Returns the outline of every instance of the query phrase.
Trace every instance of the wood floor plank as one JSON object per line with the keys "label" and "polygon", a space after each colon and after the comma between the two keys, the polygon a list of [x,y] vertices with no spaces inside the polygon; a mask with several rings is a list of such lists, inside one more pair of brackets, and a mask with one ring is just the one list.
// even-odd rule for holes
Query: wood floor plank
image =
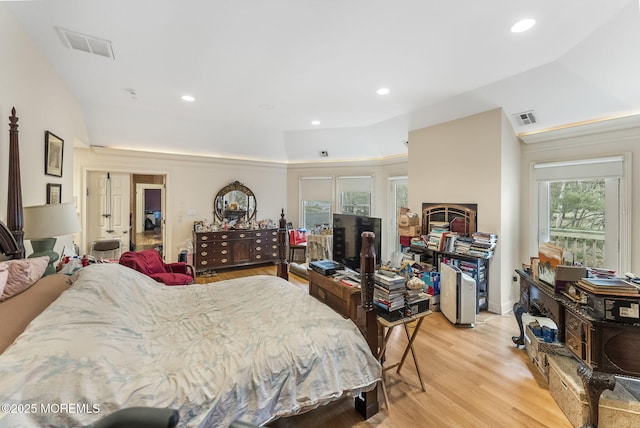
{"label": "wood floor plank", "polygon": [[[572,428],[570,424],[550,394],[545,380],[528,358],[524,350],[515,348],[510,337],[520,332],[512,314],[505,316],[482,312],[474,328],[455,327],[438,311],[426,317],[413,345],[418,356],[426,392],[421,391],[417,374],[411,356],[407,358],[400,374],[391,369],[384,374],[389,395],[390,409],[386,409],[382,403],[380,413],[365,421],[353,408],[352,399],[343,399],[301,415],[278,420],[268,425],[273,428],[377,427],[386,428],[421,427],[483,427]],[[197,282],[214,282],[243,276],[261,274],[275,275],[275,266],[262,266],[254,268],[220,271],[217,275],[207,278],[198,277]],[[397,327],[392,334],[386,355],[388,364],[399,361],[407,341],[404,331]],[[289,281],[306,290],[307,280],[292,274]]]}

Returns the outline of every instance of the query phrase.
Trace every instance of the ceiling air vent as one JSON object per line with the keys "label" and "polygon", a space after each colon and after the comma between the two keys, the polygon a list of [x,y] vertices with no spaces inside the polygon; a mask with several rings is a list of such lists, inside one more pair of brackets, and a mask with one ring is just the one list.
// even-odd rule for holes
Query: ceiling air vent
{"label": "ceiling air vent", "polygon": [[108,58],[115,59],[112,48],[111,42],[107,40],[75,32],[63,28],[55,27],[63,43],[66,47],[101,56]]}
{"label": "ceiling air vent", "polygon": [[328,151],[322,150],[324,151],[320,151],[320,156],[323,157],[328,157],[329,155],[328,156]]}
{"label": "ceiling air vent", "polygon": [[515,120],[518,125],[523,126],[534,124],[538,123],[533,110],[530,111],[528,111],[520,113],[514,114],[513,116]]}

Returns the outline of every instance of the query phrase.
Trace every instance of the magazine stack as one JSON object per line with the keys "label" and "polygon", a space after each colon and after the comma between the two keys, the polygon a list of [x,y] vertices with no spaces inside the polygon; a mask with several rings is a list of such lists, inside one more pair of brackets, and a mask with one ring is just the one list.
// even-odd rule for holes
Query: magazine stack
{"label": "magazine stack", "polygon": [[405,294],[406,290],[404,277],[389,271],[385,271],[385,275],[376,271],[374,290],[373,301],[376,306],[377,314],[390,321],[394,321],[404,316],[405,300]]}

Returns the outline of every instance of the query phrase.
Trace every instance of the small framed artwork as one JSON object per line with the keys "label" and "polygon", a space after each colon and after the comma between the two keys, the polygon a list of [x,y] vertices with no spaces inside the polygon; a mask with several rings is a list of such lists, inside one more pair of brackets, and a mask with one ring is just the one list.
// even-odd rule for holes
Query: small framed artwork
{"label": "small framed artwork", "polygon": [[57,204],[61,203],[61,184],[48,183],[47,186],[47,196],[46,200],[47,204]]}
{"label": "small framed artwork", "polygon": [[63,151],[64,141],[49,131],[45,131],[45,174],[51,176],[62,177]]}

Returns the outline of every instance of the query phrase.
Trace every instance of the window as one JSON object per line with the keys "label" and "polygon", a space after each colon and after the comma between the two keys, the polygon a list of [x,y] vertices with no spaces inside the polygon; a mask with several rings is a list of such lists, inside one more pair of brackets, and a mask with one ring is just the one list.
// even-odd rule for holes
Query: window
{"label": "window", "polygon": [[371,176],[363,177],[338,177],[338,189],[339,201],[338,212],[345,214],[352,214],[357,215],[370,216],[371,208],[371,202],[372,186],[373,180]]}
{"label": "window", "polygon": [[318,225],[327,224],[332,224],[332,195],[333,179],[330,177],[303,177],[300,183],[300,198],[302,206],[301,213],[301,227],[311,230]]}
{"label": "window", "polygon": [[620,273],[628,264],[625,260],[626,252],[622,243],[626,221],[621,195],[623,195],[624,157],[615,157],[565,162],[534,164],[534,177],[537,189],[537,222],[538,226],[537,243],[548,242],[555,243],[571,253],[574,261],[589,267],[614,269]]}
{"label": "window", "polygon": [[398,215],[400,207],[408,207],[408,177],[393,177],[389,179],[389,196],[388,200],[392,202],[388,204],[388,208],[387,237],[390,244],[388,248],[390,254],[394,252],[400,252],[400,243],[398,231]]}

